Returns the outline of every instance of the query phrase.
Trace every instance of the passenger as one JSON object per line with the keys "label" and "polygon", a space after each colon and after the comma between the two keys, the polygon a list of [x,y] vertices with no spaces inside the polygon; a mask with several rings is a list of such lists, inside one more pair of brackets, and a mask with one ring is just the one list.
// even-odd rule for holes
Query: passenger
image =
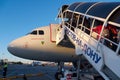
{"label": "passenger", "polygon": [[99,37],[98,35],[100,34],[102,27],[102,25],[98,25],[100,26],[96,26],[96,27],[92,29],[92,31],[97,33],[97,37],[95,37],[98,41]]}
{"label": "passenger", "polygon": [[116,27],[109,25],[107,27],[110,32],[110,38],[109,36],[110,40],[111,40],[116,43],[117,43],[117,39],[116,41],[117,37],[117,31]]}
{"label": "passenger", "polygon": [[[109,39],[112,41],[113,41],[113,42],[110,42],[110,47],[112,50],[116,51],[117,48],[117,45],[114,44],[115,43],[117,44],[117,30],[115,26],[109,25],[107,27],[110,33]],[[115,42],[113,43],[113,42]]]}
{"label": "passenger", "polygon": [[[106,26],[104,27],[103,32],[102,31],[101,38],[100,38],[100,42],[102,42],[103,44],[109,47],[110,42],[107,39],[109,39],[109,35],[110,35],[109,31]],[[102,25],[100,25],[96,27],[94,29],[92,29],[93,31],[96,32],[97,34],[95,34],[94,35],[92,34],[92,35],[95,39],[97,39],[98,41],[99,37],[100,37],[100,34],[102,29]],[[106,39],[106,38],[108,38]]]}
{"label": "passenger", "polygon": [[[110,34],[109,31],[105,26],[101,35],[102,36],[101,38],[100,41],[104,43],[104,45],[108,46],[110,44],[109,41],[104,38],[109,38],[109,34]],[[93,35],[94,38],[96,38],[98,40],[100,36],[100,34],[102,29],[102,25],[100,25],[92,29],[95,32],[97,33],[97,37],[96,34]],[[104,39],[104,40],[103,40]]]}

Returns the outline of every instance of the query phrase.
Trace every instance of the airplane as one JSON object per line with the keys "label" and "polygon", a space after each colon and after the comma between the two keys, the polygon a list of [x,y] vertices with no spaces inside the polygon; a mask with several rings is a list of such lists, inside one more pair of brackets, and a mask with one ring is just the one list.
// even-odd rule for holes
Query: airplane
{"label": "airplane", "polygon": [[77,60],[78,59],[75,53],[75,49],[73,48],[65,47],[61,46],[57,46],[55,41],[52,41],[51,38],[52,36],[51,27],[47,26],[43,27],[42,27],[35,29],[31,32],[26,35],[15,40],[10,43],[8,47],[8,51],[14,55],[19,57],[33,60],[47,61],[56,62],[72,62]]}
{"label": "airplane", "polygon": [[[120,67],[120,55],[120,41],[116,40],[113,40],[114,37],[108,37],[104,35],[102,35],[103,31],[111,25],[111,29],[114,28],[118,31],[120,32],[120,18],[119,20],[120,14],[120,2],[77,2],[70,5],[63,5],[57,17],[62,19],[62,20],[61,24],[50,24],[50,26],[41,27],[33,30],[33,31],[26,35],[11,42],[8,47],[8,51],[14,55],[20,57],[33,60],[50,61],[54,62],[58,62],[61,67],[60,62],[74,62],[72,63],[79,61],[80,57],[82,60],[81,54],[86,59],[88,60],[90,64],[94,67],[105,80],[115,79],[116,80],[120,80],[120,71],[119,73]],[[97,25],[101,25],[101,28],[100,33],[94,31],[93,28],[95,29]],[[116,36],[115,35],[115,39],[119,39],[120,37]],[[118,32],[115,34],[118,35]]]}
{"label": "airplane", "polygon": [[[56,38],[56,35],[53,34],[52,29],[53,27],[53,30],[59,31],[59,29],[60,25],[58,24],[50,24],[50,26],[46,26],[37,28],[31,31],[31,32],[24,36],[12,41],[8,46],[8,51],[12,54],[19,57],[31,60],[46,61],[53,62],[57,62],[58,64],[58,69],[55,75],[57,76],[57,80],[59,75],[64,75],[61,73],[64,66],[64,62],[72,62],[74,63],[74,67],[77,67],[76,63],[78,59],[78,57],[75,53],[75,49],[73,45],[69,43],[67,44],[69,47],[62,46],[56,45],[56,42],[54,38]],[[71,47],[69,46],[71,45]],[[57,26],[59,27],[56,27]]]}

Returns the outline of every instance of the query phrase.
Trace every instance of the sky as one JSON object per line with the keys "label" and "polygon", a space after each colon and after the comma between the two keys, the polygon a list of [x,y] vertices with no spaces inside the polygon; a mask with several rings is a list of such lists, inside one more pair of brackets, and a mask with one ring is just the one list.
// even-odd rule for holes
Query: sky
{"label": "sky", "polygon": [[75,2],[100,2],[107,1],[105,2],[112,1],[110,2],[120,1],[118,0],[0,0],[0,59],[6,58],[11,61],[26,61],[26,60],[16,57],[12,55],[7,51],[7,47],[10,42],[15,39],[19,37],[23,36],[29,32],[33,29],[42,26],[46,26],[52,23],[56,23],[55,19],[61,6],[65,4],[71,4]]}

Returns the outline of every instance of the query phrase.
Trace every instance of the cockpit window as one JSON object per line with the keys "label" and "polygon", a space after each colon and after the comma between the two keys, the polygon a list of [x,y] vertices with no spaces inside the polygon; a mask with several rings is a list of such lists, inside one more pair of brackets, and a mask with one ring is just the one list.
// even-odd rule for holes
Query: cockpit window
{"label": "cockpit window", "polygon": [[44,31],[42,30],[35,30],[29,33],[27,34],[36,35],[44,35]]}
{"label": "cockpit window", "polygon": [[43,30],[39,30],[39,35],[44,35],[44,31]]}
{"label": "cockpit window", "polygon": [[37,30],[33,31],[29,34],[36,35],[37,35]]}

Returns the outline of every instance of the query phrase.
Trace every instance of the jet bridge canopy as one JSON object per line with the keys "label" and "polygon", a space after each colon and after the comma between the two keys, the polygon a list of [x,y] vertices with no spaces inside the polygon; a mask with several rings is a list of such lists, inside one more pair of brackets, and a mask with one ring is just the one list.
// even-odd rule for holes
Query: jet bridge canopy
{"label": "jet bridge canopy", "polygon": [[[106,18],[119,4],[120,6],[120,3],[100,3],[96,5],[89,10],[87,14],[90,15],[99,17],[104,18]],[[101,13],[101,11],[102,11],[102,12]]]}
{"label": "jet bridge canopy", "polygon": [[86,11],[88,11],[87,14],[90,15],[102,18],[107,18],[107,17],[114,9],[120,5],[120,2],[107,2],[101,3],[91,2],[87,2],[83,3],[81,2],[77,2],[79,3],[74,3],[69,6],[68,9],[69,10],[74,11],[72,12],[86,13]]}
{"label": "jet bridge canopy", "polygon": [[[61,14],[60,18],[62,18],[62,23],[61,21],[63,32],[64,30],[64,35],[66,34],[70,41],[75,45],[76,53],[79,55],[83,54],[87,59],[106,80],[107,78],[105,77],[109,77],[112,79],[116,78],[117,80],[120,79],[120,73],[118,70],[120,66],[120,39],[119,35],[120,31],[120,2],[76,2],[78,3],[74,3],[68,6],[64,12],[62,13]],[[90,56],[92,55],[95,56],[94,54],[94,53],[96,54],[97,52],[97,59],[99,54],[101,60],[100,64],[96,64],[95,59],[95,57],[94,58]],[[64,41],[64,38],[62,38],[61,42]],[[87,45],[88,43],[88,50],[85,45]],[[111,63],[111,62],[115,64],[114,65],[112,64]],[[90,52],[90,48],[92,49]],[[85,48],[82,47],[85,46]],[[89,54],[91,53],[91,55]],[[58,38],[59,40],[59,37]],[[117,66],[114,66],[115,65]]]}
{"label": "jet bridge canopy", "polygon": [[91,2],[89,3],[84,3],[79,6],[74,10],[77,12],[86,13],[86,12],[89,8],[91,6],[96,2]]}
{"label": "jet bridge canopy", "polygon": [[74,3],[69,6],[68,9],[74,11],[74,10],[77,6],[81,4],[81,2],[77,2],[79,3]]}

